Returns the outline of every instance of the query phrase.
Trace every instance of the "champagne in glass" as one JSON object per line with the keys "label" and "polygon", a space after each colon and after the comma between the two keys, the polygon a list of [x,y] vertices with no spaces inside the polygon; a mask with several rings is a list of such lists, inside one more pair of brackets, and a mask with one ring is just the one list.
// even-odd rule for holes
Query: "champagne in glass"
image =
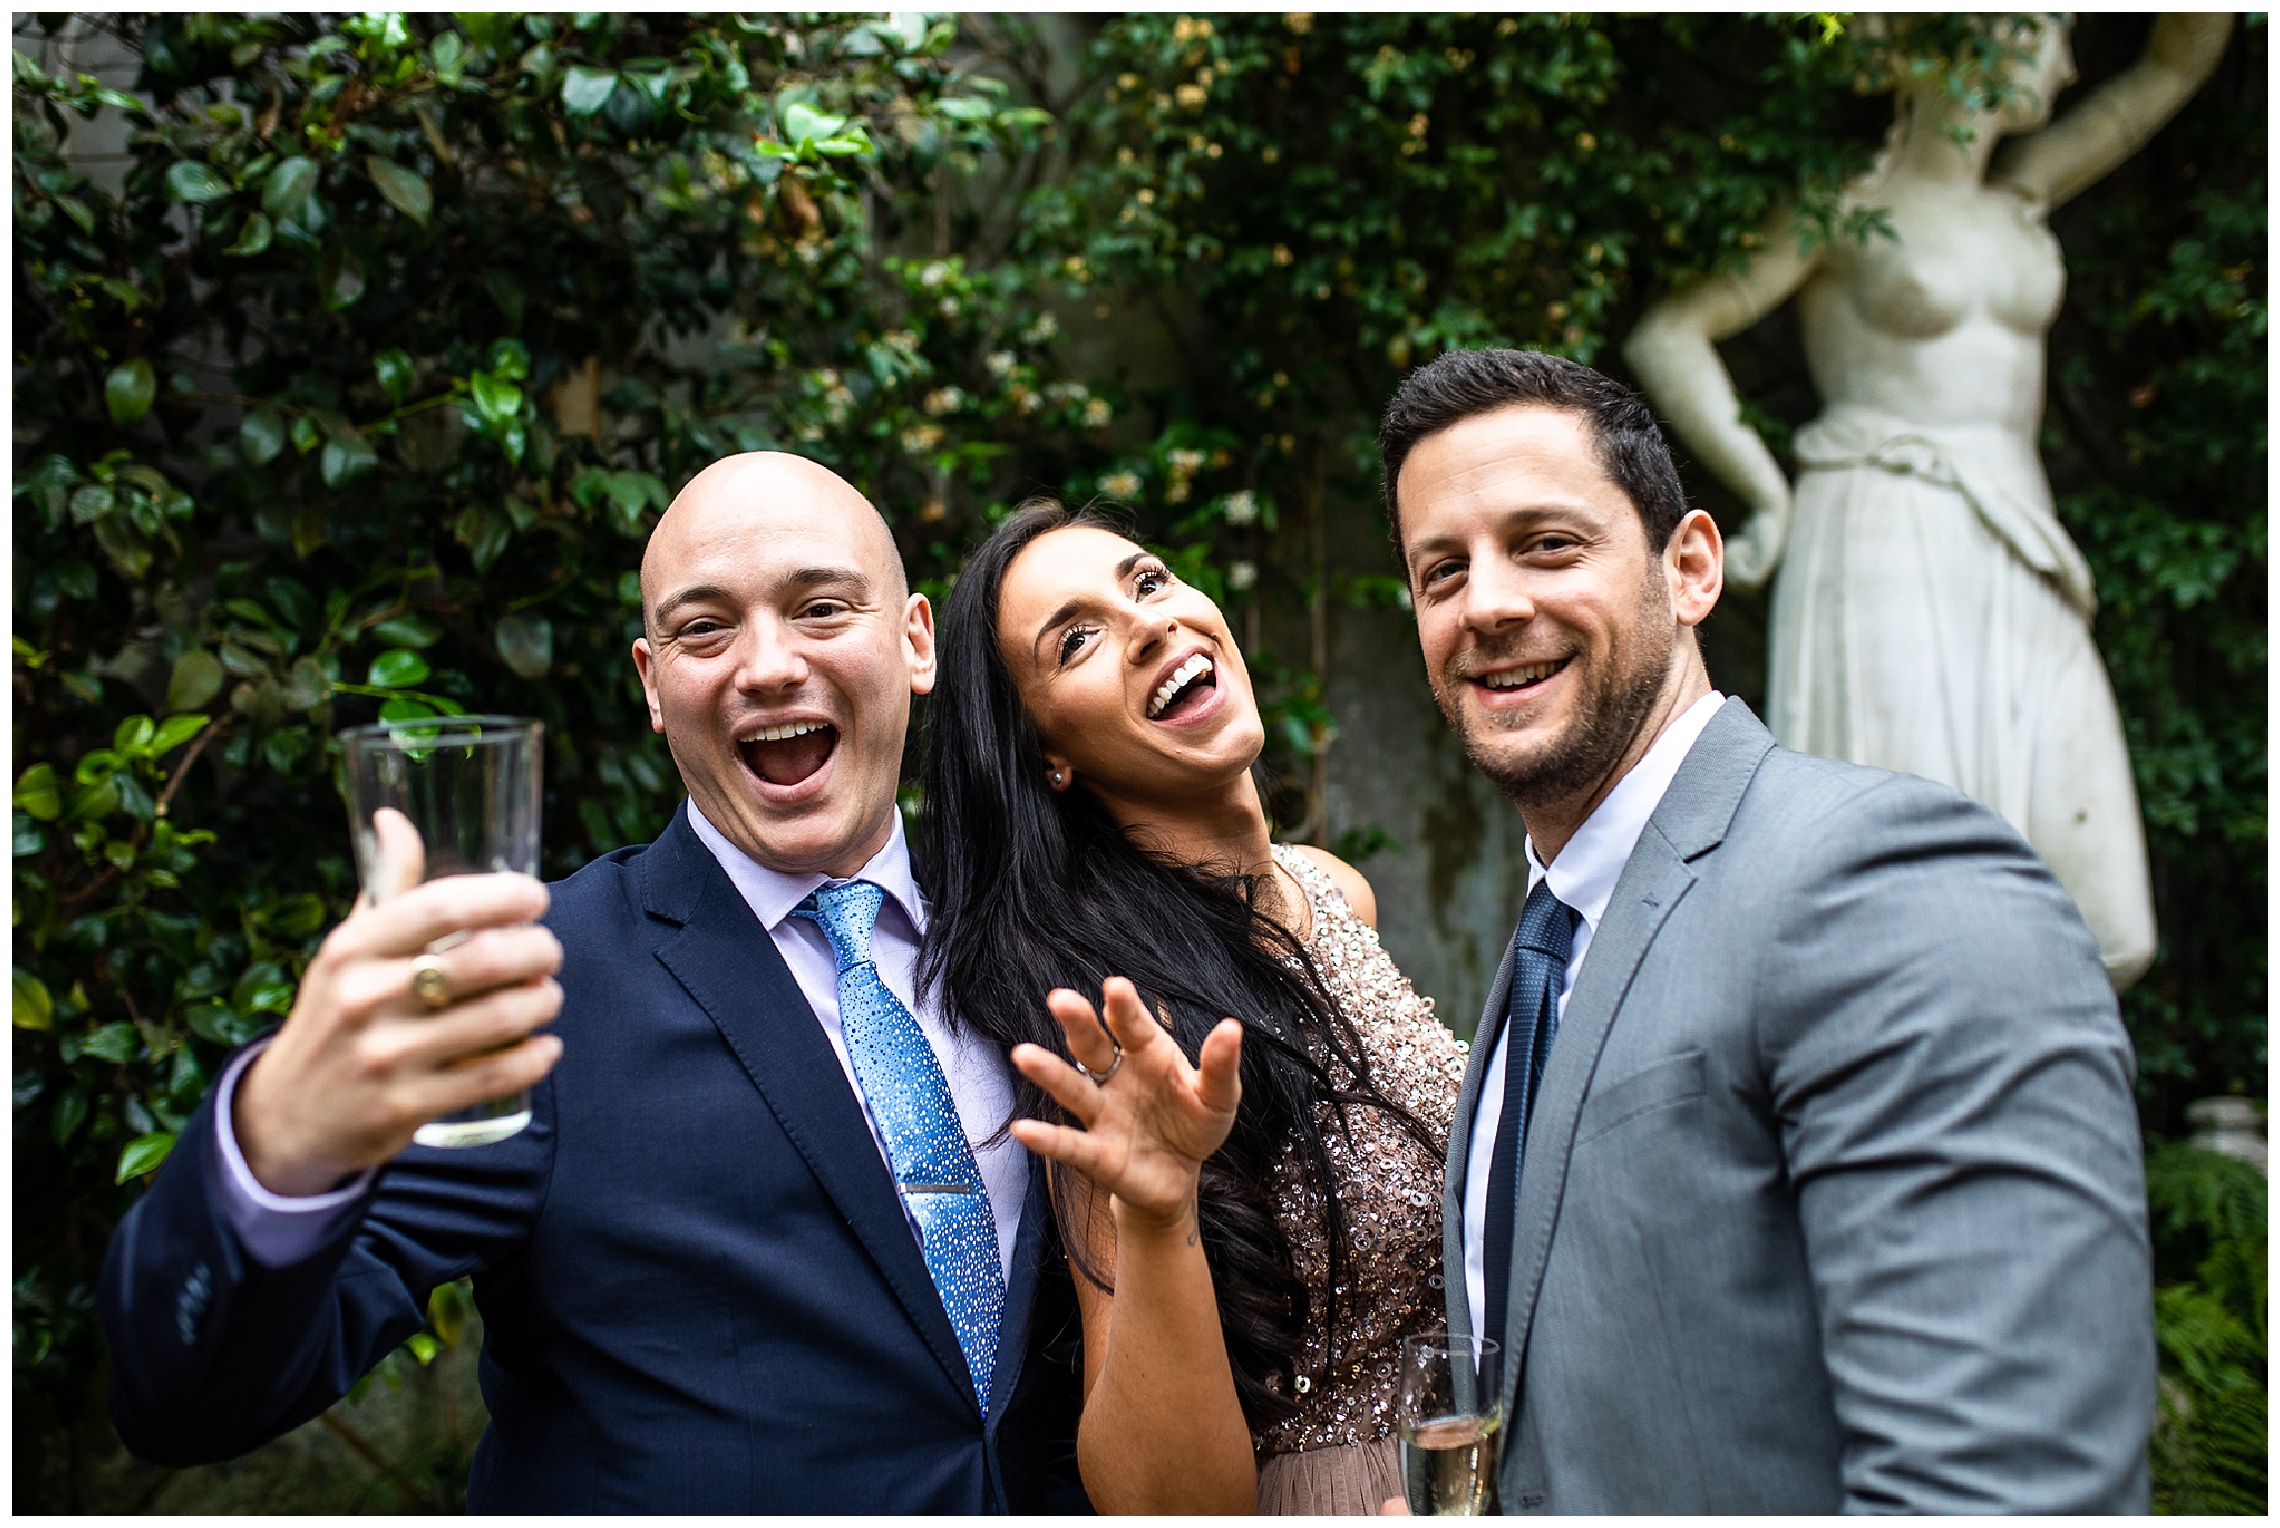
{"label": "champagne in glass", "polygon": [[1453,1338],[1446,1333],[1430,1333],[1403,1339],[1395,1417],[1405,1494],[1414,1515],[1482,1515],[1496,1512],[1495,1479],[1501,1456],[1502,1413],[1497,1372],[1498,1343],[1487,1339]]}
{"label": "champagne in glass", "polygon": [[[542,723],[517,717],[468,715],[397,720],[343,731],[340,736],[346,794],[362,887],[376,902],[387,893],[374,814],[390,808],[408,819],[425,849],[423,881],[453,875],[505,871],[538,874]],[[430,1122],[414,1133],[416,1143],[436,1147],[474,1146],[502,1140],[522,1130],[530,1119],[530,1095],[524,1090]],[[430,947],[438,953],[458,941],[455,936]]]}

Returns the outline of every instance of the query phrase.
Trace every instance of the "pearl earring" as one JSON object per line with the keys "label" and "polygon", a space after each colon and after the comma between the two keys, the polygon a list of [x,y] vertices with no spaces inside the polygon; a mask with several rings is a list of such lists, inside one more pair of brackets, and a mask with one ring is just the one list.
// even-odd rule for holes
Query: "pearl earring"
{"label": "pearl earring", "polygon": [[1057,769],[1052,772],[1051,780],[1055,788],[1064,788],[1067,783],[1067,774],[1065,770]]}

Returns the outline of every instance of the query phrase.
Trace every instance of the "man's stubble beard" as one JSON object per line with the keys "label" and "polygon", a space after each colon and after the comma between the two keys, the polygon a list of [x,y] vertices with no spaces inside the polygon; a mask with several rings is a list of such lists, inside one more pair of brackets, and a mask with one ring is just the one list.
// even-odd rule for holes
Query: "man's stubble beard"
{"label": "man's stubble beard", "polygon": [[[1669,679],[1677,641],[1666,592],[1659,578],[1651,578],[1642,590],[1635,633],[1646,643],[1643,651],[1620,637],[1607,655],[1607,667],[1588,671],[1575,722],[1532,757],[1515,763],[1499,756],[1487,741],[1495,735],[1474,730],[1458,700],[1464,680],[1435,682],[1435,697],[1474,766],[1522,812],[1541,806],[1556,806],[1592,792],[1605,781],[1637,738]],[[1503,655],[1489,651],[1491,661]]]}

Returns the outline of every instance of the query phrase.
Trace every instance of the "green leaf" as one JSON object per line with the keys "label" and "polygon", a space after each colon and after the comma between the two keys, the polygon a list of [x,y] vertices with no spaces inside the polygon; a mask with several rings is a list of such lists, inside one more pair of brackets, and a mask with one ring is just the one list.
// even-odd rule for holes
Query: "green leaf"
{"label": "green leaf", "polygon": [[121,427],[132,425],[147,414],[155,397],[156,381],[154,370],[148,360],[138,357],[113,368],[105,380],[105,403],[112,420]]}
{"label": "green leaf", "polygon": [[59,1146],[68,1142],[86,1120],[89,1112],[89,1100],[85,1088],[75,1085],[66,1090],[57,1100],[51,1124],[53,1138]]}
{"label": "green leaf", "polygon": [[225,680],[225,672],[219,659],[210,651],[200,648],[187,651],[175,662],[169,682],[165,708],[171,712],[198,712],[218,695]]}
{"label": "green leaf", "polygon": [[518,339],[508,337],[494,340],[487,350],[486,366],[496,377],[511,381],[523,381],[529,374],[530,358],[527,346]]}
{"label": "green leaf", "polygon": [[282,221],[298,211],[316,188],[320,177],[317,162],[301,155],[282,160],[268,175],[263,190],[262,209],[270,218]]}
{"label": "green leaf", "polygon": [[330,678],[323,664],[314,657],[305,656],[294,661],[280,692],[281,702],[290,709],[313,710],[323,705],[329,698],[331,690]]}
{"label": "green leaf", "polygon": [[151,1173],[163,1164],[175,1145],[177,1137],[172,1132],[153,1132],[137,1137],[123,1149],[117,1167],[115,1183],[123,1184],[131,1178]]}
{"label": "green leaf", "polygon": [[79,524],[93,523],[112,513],[118,503],[115,494],[107,487],[88,485],[75,490],[69,502],[72,521]]}
{"label": "green leaf", "polygon": [[398,347],[381,352],[374,359],[376,379],[383,390],[396,405],[400,406],[414,379],[414,365],[408,353]]}
{"label": "green leaf", "polygon": [[42,762],[31,766],[18,777],[13,791],[13,807],[41,821],[50,822],[55,821],[61,810],[60,791],[52,768],[48,763]]}
{"label": "green leaf", "polygon": [[545,616],[532,612],[516,612],[502,616],[494,626],[494,642],[501,659],[512,672],[526,679],[540,678],[549,670],[553,659],[554,637],[551,624]]}
{"label": "green leaf", "polygon": [[326,910],[322,898],[313,892],[305,892],[285,899],[268,914],[267,922],[272,929],[290,938],[305,938],[323,926],[326,918]]}
{"label": "green leaf", "polygon": [[99,783],[83,788],[72,795],[61,821],[68,823],[103,819],[112,815],[120,808],[120,792],[115,779],[105,779]]}
{"label": "green leaf", "polygon": [[419,701],[398,697],[384,702],[379,711],[379,721],[390,722],[424,719],[437,715],[435,708]]}
{"label": "green leaf", "polygon": [[189,203],[205,203],[228,197],[233,190],[228,182],[208,165],[198,161],[182,160],[170,166],[165,176],[165,183],[171,199]]}
{"label": "green leaf", "polygon": [[251,215],[236,240],[222,252],[226,255],[244,258],[260,254],[270,247],[274,234],[273,224],[265,214],[257,212]]}
{"label": "green leaf", "polygon": [[566,113],[574,117],[592,115],[605,105],[618,82],[615,71],[594,69],[584,66],[573,66],[565,72],[561,90],[561,97]]}
{"label": "green leaf", "polygon": [[14,967],[12,974],[12,1020],[15,1028],[38,1031],[52,1030],[53,1002],[47,988],[36,976],[21,967]]}
{"label": "green leaf", "polygon": [[168,753],[192,740],[209,723],[209,716],[196,713],[170,716],[159,726],[149,745],[149,755],[154,758],[162,758]]}
{"label": "green leaf", "polygon": [[473,400],[483,422],[494,427],[506,424],[516,418],[522,405],[523,395],[521,388],[486,371],[478,370],[470,376],[470,389]]}
{"label": "green leaf", "polygon": [[431,671],[426,661],[416,652],[399,648],[383,652],[372,662],[366,683],[377,687],[395,689],[418,684],[428,678]]}
{"label": "green leaf", "polygon": [[122,720],[114,730],[113,749],[123,755],[146,754],[157,734],[156,723],[147,715],[133,715]]}
{"label": "green leaf", "polygon": [[123,1064],[135,1055],[139,1037],[133,1024],[121,1021],[103,1026],[91,1032],[86,1038],[81,1052],[115,1064]]}
{"label": "green leaf", "polygon": [[314,448],[321,438],[322,433],[314,420],[305,414],[294,419],[290,429],[290,439],[297,450],[304,453]]}
{"label": "green leaf", "polygon": [[321,475],[326,487],[336,487],[357,477],[377,464],[378,455],[360,432],[349,431],[327,440],[320,457]]}
{"label": "green leaf", "polygon": [[395,617],[378,623],[369,629],[374,638],[391,646],[415,648],[429,647],[441,637],[442,629],[439,624],[423,616],[414,614]]}
{"label": "green leaf", "polygon": [[367,156],[366,168],[383,197],[394,207],[424,226],[433,210],[433,193],[426,179],[414,171],[377,155]]}
{"label": "green leaf", "polygon": [[507,514],[491,506],[470,505],[454,518],[452,525],[453,537],[467,548],[477,572],[487,572],[510,543],[516,529]]}
{"label": "green leaf", "polygon": [[780,117],[784,139],[795,146],[812,140],[835,137],[846,123],[846,118],[822,113],[805,103],[795,101],[784,107]]}
{"label": "green leaf", "polygon": [[286,443],[286,427],[283,420],[275,410],[264,407],[249,412],[241,421],[239,432],[241,453],[250,465],[258,466],[265,465],[279,455]]}

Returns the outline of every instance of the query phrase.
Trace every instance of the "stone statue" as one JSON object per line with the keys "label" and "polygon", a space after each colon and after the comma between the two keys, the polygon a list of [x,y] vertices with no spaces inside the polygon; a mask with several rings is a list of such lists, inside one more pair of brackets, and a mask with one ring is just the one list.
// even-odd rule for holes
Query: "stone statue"
{"label": "stone statue", "polygon": [[[2051,100],[2075,76],[2063,21],[2019,18],[2009,39],[2023,55],[2001,105],[1980,111],[1951,100],[1937,75],[1902,85],[1891,141],[1873,169],[1845,191],[1844,209],[1881,211],[1891,232],[1806,247],[1793,211],[1780,217],[1744,270],[1708,277],[1657,302],[1627,340],[1624,353],[1654,406],[1698,459],[1754,511],[1728,546],[1727,577],[1749,589],[1781,569],[1772,598],[1769,725],[1789,747],[1943,780],[1997,809],[2035,845],[2082,910],[2117,990],[2151,964],[2156,941],[2141,821],[2117,709],[2088,628],[2096,597],[2087,563],[2058,522],[2035,442],[2045,400],[2045,337],[2061,302],[2065,271],[2045,216],[2141,148],[2212,72],[2230,33],[2230,16],[2169,14],[2155,21],[2143,58],[2053,122]],[[1800,478],[1794,489],[1749,425],[1713,344],[1744,330],[1796,293],[1806,353],[1825,411],[1795,439]]]}

